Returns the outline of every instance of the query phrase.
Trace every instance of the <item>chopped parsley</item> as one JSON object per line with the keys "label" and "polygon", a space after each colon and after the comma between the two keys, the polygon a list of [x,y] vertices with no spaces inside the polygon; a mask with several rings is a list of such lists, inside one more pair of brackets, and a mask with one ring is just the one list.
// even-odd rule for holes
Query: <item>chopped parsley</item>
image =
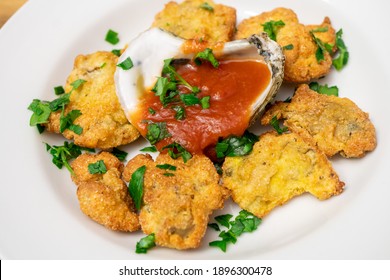
{"label": "chopped parsley", "polygon": [[143,195],[144,175],[146,170],[146,166],[145,165],[140,167],[132,174],[128,187],[129,192],[134,202],[135,206],[137,210],[140,210],[142,202]]}
{"label": "chopped parsley", "polygon": [[282,48],[285,50],[292,50],[294,48],[293,44],[290,44],[285,46]]}
{"label": "chopped parsley", "polygon": [[31,110],[33,113],[31,117],[30,118],[30,126],[41,125],[39,124],[47,123],[47,121],[51,113],[51,110],[49,106],[49,102],[45,101],[42,101],[38,99],[34,99],[30,105],[29,104],[28,110]]}
{"label": "chopped parsley", "polygon": [[55,88],[54,86],[54,91],[55,95],[60,95],[64,93],[65,93],[65,91],[63,87],[64,86],[56,86]]}
{"label": "chopped parsley", "polygon": [[249,131],[245,131],[244,135],[241,137],[235,136],[231,136],[221,141],[216,144],[216,150],[217,158],[230,157],[241,156],[249,154],[252,151],[254,143],[256,143],[259,139],[259,137]]}
{"label": "chopped parsley", "polygon": [[119,149],[115,147],[114,147],[112,151],[112,154],[117,157],[120,161],[124,161],[125,160],[127,155],[128,155],[128,153]]}
{"label": "chopped parsley", "polygon": [[209,222],[208,227],[212,228],[216,231],[221,231],[219,225],[216,223],[210,223]]}
{"label": "chopped parsley", "polygon": [[50,102],[49,103],[49,107],[52,112],[58,111],[58,110],[62,108],[70,102],[70,93],[67,93],[60,96],[60,97]]}
{"label": "chopped parsley", "polygon": [[82,148],[74,144],[75,143],[65,141],[63,146],[50,146],[50,145],[46,143],[46,150],[53,156],[52,160],[53,164],[57,166],[60,169],[64,166],[68,169],[71,174],[74,175],[73,169],[71,167],[69,163],[69,160],[77,157],[82,154],[81,153],[82,150],[86,150],[91,152],[95,152],[94,151],[93,149],[88,149]]}
{"label": "chopped parsley", "polygon": [[177,94],[178,94],[177,90],[177,86],[175,82],[172,82],[167,79],[169,78],[163,77],[158,77],[155,85],[152,90],[156,94],[154,95],[159,96],[160,100],[164,107],[169,103],[171,103],[174,99]]}
{"label": "chopped parsley", "polygon": [[288,130],[287,127],[285,127],[281,128],[279,124],[279,122],[276,116],[272,116],[274,117],[272,118],[270,124],[276,131],[280,136],[282,134]]}
{"label": "chopped parsley", "polygon": [[147,236],[142,238],[136,245],[136,250],[135,252],[139,254],[142,253],[147,253],[148,250],[156,246],[155,241],[155,234],[153,233]]}
{"label": "chopped parsley", "polygon": [[120,57],[121,55],[121,49],[115,49],[111,50],[111,52],[112,53],[117,56]]}
{"label": "chopped parsley", "polygon": [[328,31],[328,27],[326,25],[325,27],[320,27],[312,30],[310,31],[314,33],[319,32],[327,32]]}
{"label": "chopped parsley", "polygon": [[264,32],[266,32],[270,38],[271,39],[275,41],[276,41],[276,38],[278,30],[282,27],[285,26],[285,23],[281,20],[276,21],[272,20],[262,24]]}
{"label": "chopped parsley", "polygon": [[175,142],[173,143],[163,147],[162,150],[168,149],[168,153],[171,158],[176,159],[180,157],[182,157],[185,164],[190,158],[191,160],[192,156],[184,147],[183,147],[179,144]]}
{"label": "chopped parsley", "polygon": [[78,79],[71,83],[72,87],[72,91],[76,89],[77,89],[86,82],[86,80],[80,79]]}
{"label": "chopped parsley", "polygon": [[150,107],[149,106],[148,111],[151,115],[155,115],[156,113],[156,111],[152,108]]}
{"label": "chopped parsley", "polygon": [[212,51],[212,49],[208,48],[207,47],[204,51],[197,53],[195,57],[194,56],[194,61],[197,65],[201,65],[203,60],[209,61],[213,66],[214,68],[218,68],[219,67],[219,63],[217,59],[215,57]]}
{"label": "chopped parsley", "polygon": [[118,33],[110,29],[109,29],[106,34],[105,38],[105,42],[106,41],[113,45],[117,44],[120,40],[119,41]]}
{"label": "chopped parsley", "polygon": [[315,54],[317,62],[319,63],[324,60],[325,60],[325,54],[327,51],[330,55],[332,52],[332,47],[330,44],[322,42],[322,40],[321,40],[314,35],[314,31],[312,30],[310,33],[313,39],[317,46],[317,49]]}
{"label": "chopped parsley", "polygon": [[161,169],[166,170],[176,171],[177,168],[175,168],[177,167],[169,164],[159,164],[157,165],[156,166],[156,167]]}
{"label": "chopped parsley", "polygon": [[208,109],[210,106],[210,96],[205,96],[201,98],[200,101],[200,102],[202,109]]}
{"label": "chopped parsley", "polygon": [[317,92],[321,94],[338,96],[338,91],[339,91],[337,86],[331,86],[329,87],[326,83],[325,85],[321,85],[317,82],[311,82],[309,85],[310,89]]}
{"label": "chopped parsley", "polygon": [[134,66],[132,61],[130,57],[127,57],[126,59],[121,62],[122,63],[120,63],[116,65],[124,70],[129,70]]}
{"label": "chopped parsley", "polygon": [[140,150],[140,151],[145,152],[157,152],[157,148],[154,146],[148,146],[150,147],[145,147]]}
{"label": "chopped parsley", "polygon": [[339,71],[348,63],[349,57],[349,53],[345,44],[342,38],[342,36],[343,32],[341,28],[336,34],[336,44],[338,51],[338,55],[335,59],[334,58],[332,63],[335,68]]}
{"label": "chopped parsley", "polygon": [[199,8],[212,12],[214,12],[214,9],[209,3],[205,2],[199,6],[201,7]]}
{"label": "chopped parsley", "polygon": [[[249,212],[245,210],[241,210],[234,220],[235,221],[231,221],[232,215],[228,214],[215,217],[215,220],[222,225],[228,229],[220,232],[219,236],[221,239],[209,243],[209,246],[214,247],[218,247],[224,252],[226,252],[227,246],[229,243],[236,244],[237,238],[245,232],[252,232],[257,229],[260,224],[262,220]],[[218,225],[209,224],[209,226],[217,230],[220,229]]]}
{"label": "chopped parsley", "polygon": [[83,128],[78,125],[76,125],[72,122],[82,114],[80,110],[71,110],[65,117],[63,113],[65,111],[62,111],[60,118],[60,133],[62,133],[67,129],[68,129],[79,135],[83,132]]}
{"label": "chopped parsley", "polygon": [[195,86],[191,86],[188,82],[184,80],[184,78],[179,75],[175,69],[171,64],[173,60],[173,58],[169,58],[171,59],[166,59],[164,60],[164,64],[162,72],[163,76],[165,74],[169,76],[171,82],[176,82],[174,83],[182,85],[184,86],[190,90],[191,92],[195,94],[200,92],[200,90],[199,88]]}
{"label": "chopped parsley", "polygon": [[172,109],[176,112],[175,117],[175,119],[180,120],[186,119],[184,118],[186,117],[185,108],[182,106],[176,105],[178,106],[173,106]]}
{"label": "chopped parsley", "polygon": [[171,137],[171,134],[169,133],[165,122],[160,122],[156,123],[149,123],[147,126],[147,132],[145,138],[153,145],[160,141],[161,140]]}
{"label": "chopped parsley", "polygon": [[107,170],[106,166],[103,160],[98,160],[97,162],[89,164],[88,166],[88,170],[90,174],[104,174],[108,171]]}
{"label": "chopped parsley", "polygon": [[165,175],[163,176],[170,177],[175,176],[175,174],[168,172],[166,172],[162,174]]}

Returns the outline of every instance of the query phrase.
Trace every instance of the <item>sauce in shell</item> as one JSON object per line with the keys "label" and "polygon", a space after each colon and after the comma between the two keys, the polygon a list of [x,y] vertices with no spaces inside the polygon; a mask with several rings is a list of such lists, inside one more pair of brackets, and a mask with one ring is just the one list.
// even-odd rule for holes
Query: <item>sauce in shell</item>
{"label": "sauce in shell", "polygon": [[[149,90],[143,96],[139,104],[137,112],[131,116],[131,121],[144,137],[146,135],[148,122],[165,122],[168,130],[172,136],[156,143],[156,147],[160,150],[165,146],[174,142],[178,143],[192,154],[202,154],[207,149],[214,146],[220,138],[225,138],[231,135],[241,136],[248,127],[252,111],[252,105],[270,83],[271,75],[269,68],[263,61],[257,60],[220,60],[219,68],[215,68],[208,62],[204,62],[200,65],[196,65],[193,61],[175,66],[177,73],[183,77],[190,85],[199,87],[200,91],[196,96],[200,99],[205,96],[210,96],[209,108],[203,109],[201,105],[186,106],[181,102],[169,103],[165,108],[156,94]],[[176,111],[171,108],[178,105],[185,107],[185,117],[182,121],[175,118]],[[190,93],[185,87],[178,87],[183,94]],[[150,107],[154,113],[149,112]]]}

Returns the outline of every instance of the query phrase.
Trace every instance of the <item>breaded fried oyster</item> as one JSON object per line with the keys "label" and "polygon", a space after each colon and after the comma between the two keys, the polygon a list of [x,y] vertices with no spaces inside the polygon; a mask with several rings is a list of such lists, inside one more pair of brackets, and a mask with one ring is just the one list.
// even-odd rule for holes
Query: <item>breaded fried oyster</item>
{"label": "breaded fried oyster", "polygon": [[[83,129],[80,135],[66,128],[62,135],[69,139],[74,139],[75,144],[83,147],[94,148],[108,149],[133,142],[139,137],[139,133],[128,121],[122,109],[116,94],[114,80],[114,74],[116,67],[118,57],[110,52],[101,51],[88,55],[80,55],[75,59],[74,68],[67,80],[65,88],[66,93],[71,92],[70,101],[65,107],[64,116],[67,116],[72,110],[79,110],[81,114],[72,123],[78,125]],[[48,125],[46,124],[48,131],[60,133],[60,126],[61,110],[51,114]],[[76,89],[74,84],[72,85],[75,81],[82,81]]]}
{"label": "breaded fried oyster", "polygon": [[330,55],[326,50],[324,53],[324,59],[320,61],[317,60],[316,53],[318,46],[312,37],[318,38],[324,44],[328,44],[333,47],[333,51],[335,51],[335,45],[336,37],[335,32],[328,17],[325,18],[322,24],[318,25],[310,25],[306,26],[300,23],[297,16],[292,10],[285,8],[277,8],[269,12],[265,12],[255,16],[245,19],[238,25],[235,37],[237,39],[245,38],[251,35],[264,31],[264,24],[274,21],[276,33],[275,31],[276,40],[284,49],[284,54],[286,58],[284,73],[284,80],[288,82],[299,83],[307,82],[313,79],[325,76],[330,71],[332,64],[332,59]]}
{"label": "breaded fried oyster", "polygon": [[347,158],[364,156],[367,151],[372,151],[376,146],[376,135],[375,128],[369,119],[368,114],[364,112],[353,102],[347,98],[342,98],[320,94],[312,90],[306,85],[300,85],[296,91],[290,103],[276,102],[264,115],[261,120],[262,125],[266,125],[270,123],[271,119],[275,116],[279,119],[285,119],[284,124],[292,131],[298,134],[306,140],[313,143],[329,157],[338,153]]}
{"label": "breaded fried oyster", "polygon": [[202,41],[206,41],[211,43],[220,42],[226,42],[231,40],[235,31],[236,19],[236,9],[220,4],[216,4],[211,0],[186,0],[179,4],[172,1],[165,5],[165,7],[161,12],[156,15],[152,26],[161,28],[185,39],[194,39]]}
{"label": "breaded fried oyster", "polygon": [[260,140],[254,145],[253,150],[249,155],[241,157],[227,157],[223,165],[223,185],[232,191],[232,198],[240,207],[248,211],[261,218],[267,214],[275,207],[282,205],[292,198],[302,194],[308,192],[321,200],[327,199],[342,192],[344,183],[340,182],[338,177],[325,155],[303,140],[299,135],[292,133],[279,135],[274,132],[269,132],[260,136]]}
{"label": "breaded fried oyster", "polygon": [[[137,215],[135,211],[134,205],[127,188],[121,177],[123,169],[123,164],[113,155],[107,152],[103,152],[97,155],[87,154],[82,154],[72,162],[72,167],[74,171],[72,179],[78,187],[77,191],[77,195],[82,212],[98,223],[112,230],[132,232],[140,228]],[[93,171],[94,167],[100,171]],[[102,168],[102,161],[104,166]]]}
{"label": "breaded fried oyster", "polygon": [[205,234],[210,215],[213,210],[222,208],[224,201],[228,195],[228,191],[218,184],[219,177],[212,163],[206,156],[196,155],[185,163],[180,159],[174,160],[166,154],[160,154],[155,161],[148,155],[139,155],[129,161],[123,174],[125,181],[129,181],[133,173],[142,166],[146,166],[146,171],[144,175],[143,200],[139,218],[142,229],[145,234],[149,234],[154,233],[157,245],[178,249],[186,249],[197,248],[200,244],[202,238]]}

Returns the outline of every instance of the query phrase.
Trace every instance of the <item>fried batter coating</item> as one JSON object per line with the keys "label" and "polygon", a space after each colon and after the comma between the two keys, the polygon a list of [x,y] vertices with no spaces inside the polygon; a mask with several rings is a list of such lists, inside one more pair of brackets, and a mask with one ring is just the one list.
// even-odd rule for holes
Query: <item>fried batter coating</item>
{"label": "fried batter coating", "polygon": [[[210,42],[210,43],[230,41],[233,37],[236,23],[236,9],[220,4],[216,4],[211,0],[187,0],[179,4],[172,1],[166,4],[164,9],[155,16],[155,20],[152,25],[154,27],[159,27],[185,39],[193,39]],[[208,3],[209,9],[205,8],[205,3]]]}
{"label": "fried batter coating", "polygon": [[[219,177],[211,161],[206,156],[195,155],[185,163],[180,159],[175,160],[166,154],[160,154],[155,161],[148,155],[139,155],[128,162],[123,175],[125,181],[129,181],[133,172],[140,167],[146,165],[146,171],[144,177],[144,196],[139,218],[142,229],[145,234],[155,233],[156,243],[161,246],[179,249],[189,249],[198,247],[206,231],[209,217],[213,210],[222,208],[224,201],[228,195],[228,191],[218,184]],[[160,169],[156,165],[169,164],[176,167],[176,171]]]}
{"label": "fried batter coating", "polygon": [[272,209],[285,203],[294,197],[302,194],[308,192],[321,200],[327,199],[342,192],[344,183],[339,181],[339,179],[325,155],[313,146],[306,142],[298,135],[293,133],[278,135],[274,132],[268,132],[260,136],[260,140],[254,145],[253,150],[249,155],[241,157],[227,157],[223,165],[223,185],[232,191],[232,198],[240,207],[252,213],[258,217],[262,217],[269,213]]}
{"label": "fried batter coating", "polygon": [[[74,68],[67,80],[65,91],[68,92],[72,91],[70,98],[70,103],[66,106],[64,115],[66,116],[71,110],[80,110],[82,115],[75,119],[74,124],[81,126],[83,130],[80,136],[67,128],[62,134],[68,139],[74,139],[75,144],[84,147],[93,148],[108,149],[133,142],[139,137],[139,133],[128,121],[122,109],[116,94],[114,80],[114,74],[116,67],[118,57],[110,52],[101,51],[88,55],[80,55],[75,59]],[[60,133],[60,118],[61,112],[57,111],[50,116],[47,126],[48,131]],[[78,79],[82,79],[86,81],[79,88],[72,90],[73,86],[71,84]]]}
{"label": "fried batter coating", "polygon": [[[74,171],[72,179],[78,187],[77,194],[82,212],[98,223],[112,230],[132,232],[140,228],[138,217],[135,211],[134,205],[127,188],[121,177],[123,169],[123,164],[113,155],[107,152],[103,152],[97,155],[87,154],[82,154],[72,162],[72,167]],[[90,174],[88,167],[89,164],[95,163],[100,160],[103,160],[107,170],[105,174]]]}
{"label": "fried batter coating", "polygon": [[285,119],[284,124],[292,131],[298,134],[306,140],[313,143],[329,157],[339,153],[344,157],[363,157],[367,151],[372,151],[376,146],[376,135],[375,128],[369,119],[369,115],[361,110],[356,104],[347,98],[342,98],[320,94],[312,90],[306,85],[300,85],[296,91],[290,103],[277,102],[262,116],[261,123],[266,126],[275,115],[279,119]]}
{"label": "fried batter coating", "polygon": [[314,41],[310,31],[322,29],[322,32],[313,32],[314,36],[318,38],[324,43],[334,46],[332,51],[336,50],[335,43],[336,37],[335,32],[328,17],[326,17],[321,25],[306,25],[300,24],[297,16],[292,10],[285,8],[277,8],[269,12],[265,12],[259,15],[243,20],[238,26],[235,38],[238,39],[249,37],[251,35],[264,31],[262,24],[271,21],[283,21],[285,25],[280,27],[276,34],[276,39],[277,43],[284,47],[292,45],[292,49],[286,49],[285,47],[283,51],[286,58],[284,72],[284,80],[288,82],[299,83],[304,83],[316,78],[322,77],[328,74],[332,65],[332,58],[328,52],[324,52],[324,60],[318,62],[316,57],[317,45]]}

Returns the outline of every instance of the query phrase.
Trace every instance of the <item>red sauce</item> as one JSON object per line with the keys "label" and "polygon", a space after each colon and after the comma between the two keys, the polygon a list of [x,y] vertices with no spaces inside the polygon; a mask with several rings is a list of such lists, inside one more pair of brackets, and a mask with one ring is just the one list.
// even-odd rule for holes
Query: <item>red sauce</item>
{"label": "red sauce", "polygon": [[[149,120],[153,122],[165,122],[169,132],[172,137],[161,140],[156,145],[159,150],[163,147],[175,141],[181,145],[193,154],[202,154],[208,148],[215,145],[220,137],[224,138],[230,135],[242,136],[249,124],[251,106],[257,98],[259,93],[266,88],[270,80],[270,72],[266,64],[260,61],[241,61],[230,60],[220,62],[220,66],[215,69],[209,62],[198,66],[192,62],[187,64],[176,67],[177,72],[192,86],[198,86],[201,90],[197,97],[210,96],[210,105],[209,109],[204,109],[199,105],[185,106],[186,116],[184,120],[175,120],[175,112],[170,104],[164,108],[159,99],[152,91],[146,93],[137,113],[132,115],[132,122],[145,137],[147,131],[147,124],[144,120]],[[154,116],[148,111],[149,107],[155,111]]]}

